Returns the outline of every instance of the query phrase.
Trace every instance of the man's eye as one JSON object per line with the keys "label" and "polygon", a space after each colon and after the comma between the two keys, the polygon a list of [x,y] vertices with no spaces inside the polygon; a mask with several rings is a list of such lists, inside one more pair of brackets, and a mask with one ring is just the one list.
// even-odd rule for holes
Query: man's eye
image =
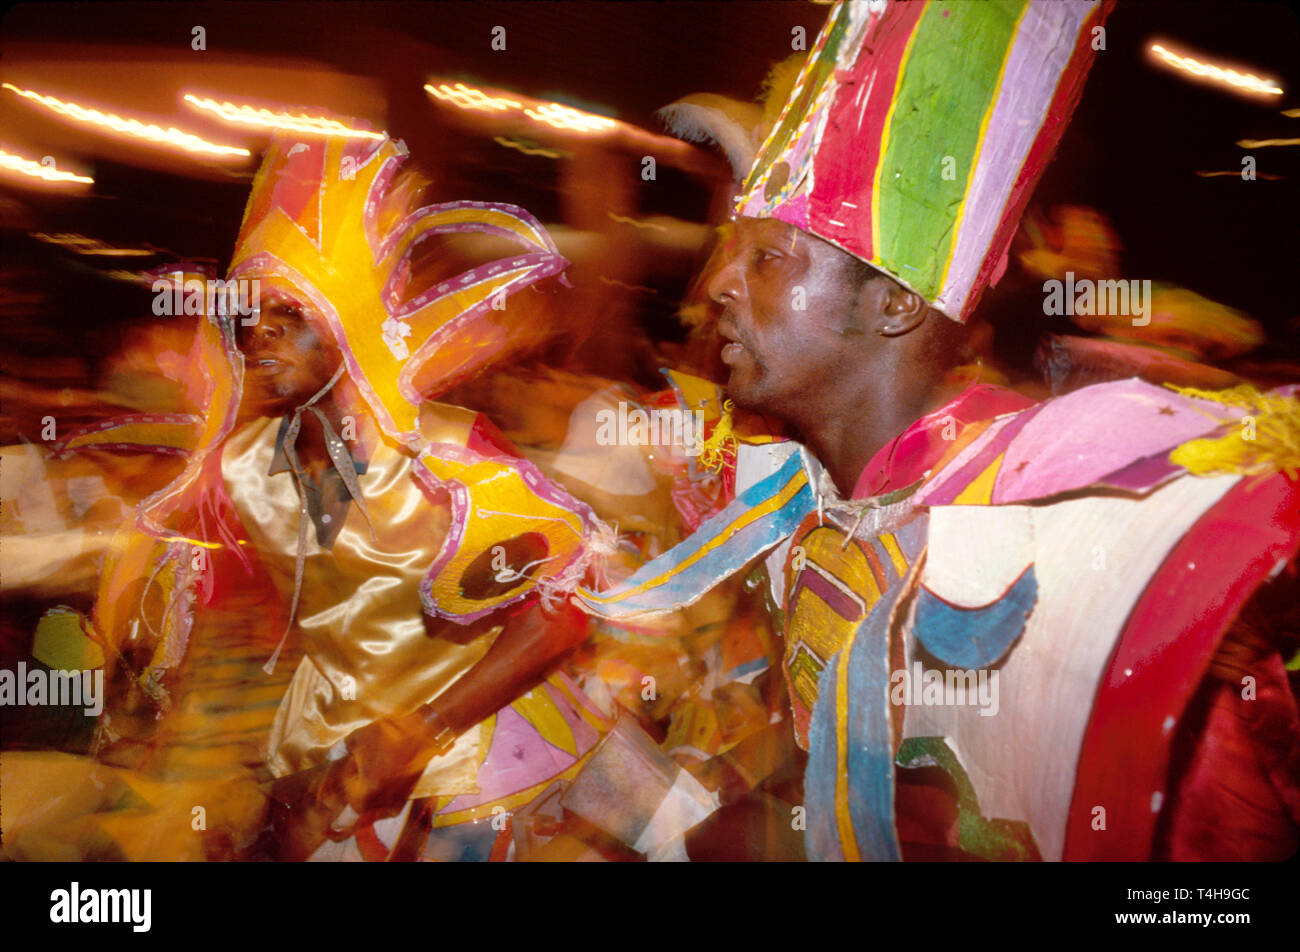
{"label": "man's eye", "polygon": [[760,247],[755,250],[756,260],[760,263],[776,260],[784,256],[779,252],[770,248]]}

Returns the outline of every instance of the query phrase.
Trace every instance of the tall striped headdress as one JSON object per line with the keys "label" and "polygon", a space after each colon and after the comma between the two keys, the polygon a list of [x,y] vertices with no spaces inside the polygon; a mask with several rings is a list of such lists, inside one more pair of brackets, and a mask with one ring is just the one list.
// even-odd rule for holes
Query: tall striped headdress
{"label": "tall striped headdress", "polygon": [[1009,245],[1031,191],[1048,162],[1075,107],[1095,53],[1096,32],[1114,0],[955,0],[841,2],[831,12],[777,123],[760,150],[736,207],[741,216],[776,218],[822,238],[892,276],[950,318],[965,323],[985,287],[1002,274]]}

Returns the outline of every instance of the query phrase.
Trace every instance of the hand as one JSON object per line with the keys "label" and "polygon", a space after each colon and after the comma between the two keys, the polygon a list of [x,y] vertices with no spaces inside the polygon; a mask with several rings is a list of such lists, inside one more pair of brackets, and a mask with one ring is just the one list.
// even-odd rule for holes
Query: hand
{"label": "hand", "polygon": [[345,740],[349,753],[337,761],[279,780],[272,792],[272,822],[278,859],[300,861],[309,857],[328,839],[339,842],[349,839],[361,825],[400,812],[429,760],[448,749],[455,738],[448,732],[438,730],[436,721],[416,712],[405,716],[378,720],[354,732]]}
{"label": "hand", "polygon": [[321,783],[332,764],[323,765],[277,779],[269,789],[268,824],[262,835],[262,851],[279,861],[294,862],[305,861],[326,841],[331,825],[343,805],[332,806],[319,799]]}
{"label": "hand", "polygon": [[419,711],[404,716],[380,719],[356,731],[347,738],[348,755],[330,765],[317,793],[316,802],[334,819],[329,836],[337,840],[346,839],[361,823],[397,813],[409,798],[417,781],[432,758],[449,750],[455,736],[439,727],[439,720]]}

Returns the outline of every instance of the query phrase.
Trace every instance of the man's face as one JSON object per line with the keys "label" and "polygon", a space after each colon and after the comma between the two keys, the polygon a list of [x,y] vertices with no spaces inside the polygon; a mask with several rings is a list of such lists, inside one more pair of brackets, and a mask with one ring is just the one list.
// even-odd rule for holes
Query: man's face
{"label": "man's face", "polygon": [[707,293],[722,309],[716,329],[727,341],[721,358],[731,369],[726,391],[739,405],[788,417],[788,409],[818,398],[845,362],[853,328],[851,313],[857,305],[857,289],[853,287],[849,256],[831,245],[776,219],[740,218],[725,228],[723,238],[708,265]]}
{"label": "man's face", "polygon": [[338,367],[341,356],[323,319],[310,309],[298,304],[289,296],[272,292],[263,303],[257,325],[238,325],[238,342],[245,356],[244,401],[262,413],[284,413],[302,405],[324,386]]}

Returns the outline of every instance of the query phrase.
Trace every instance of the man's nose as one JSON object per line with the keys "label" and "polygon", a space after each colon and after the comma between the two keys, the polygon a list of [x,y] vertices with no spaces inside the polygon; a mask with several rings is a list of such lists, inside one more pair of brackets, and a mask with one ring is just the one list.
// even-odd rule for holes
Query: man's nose
{"label": "man's nose", "polygon": [[707,296],[716,303],[725,305],[739,300],[743,292],[743,286],[740,280],[740,270],[735,256],[719,252],[706,266],[706,272],[710,271],[705,288]]}
{"label": "man's nose", "polygon": [[252,346],[268,343],[282,336],[283,331],[280,322],[263,314],[257,324],[247,326],[241,325],[239,329],[246,346]]}

